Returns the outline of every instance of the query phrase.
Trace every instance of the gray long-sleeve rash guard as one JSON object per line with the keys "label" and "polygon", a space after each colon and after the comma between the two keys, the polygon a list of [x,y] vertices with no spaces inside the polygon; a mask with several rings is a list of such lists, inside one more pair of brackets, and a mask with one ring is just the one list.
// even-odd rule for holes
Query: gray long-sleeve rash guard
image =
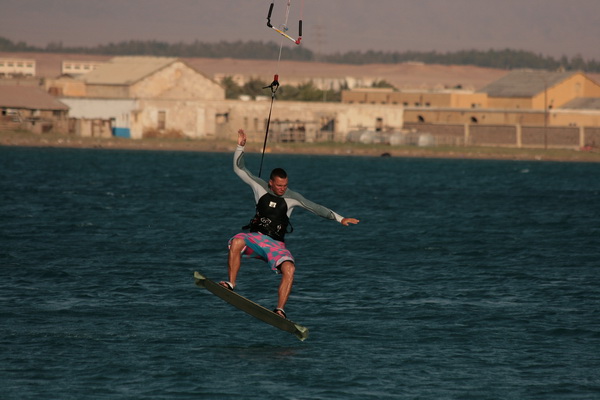
{"label": "gray long-sleeve rash guard", "polygon": [[[234,172],[246,183],[251,187],[255,198],[255,204],[266,193],[274,194],[268,187],[267,182],[251,174],[245,166],[244,155],[244,147],[238,145],[234,154],[233,163]],[[300,194],[289,189],[282,195],[287,205],[287,215],[289,219],[295,206],[299,206],[317,215],[326,219],[335,220],[341,223],[343,218],[342,216],[327,208],[311,201],[305,198]]]}

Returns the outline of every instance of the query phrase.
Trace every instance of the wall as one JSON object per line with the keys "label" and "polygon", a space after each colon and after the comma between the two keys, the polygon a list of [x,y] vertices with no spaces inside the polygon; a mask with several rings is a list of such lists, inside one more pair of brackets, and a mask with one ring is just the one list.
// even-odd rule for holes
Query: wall
{"label": "wall", "polygon": [[100,85],[86,84],[86,97],[95,98],[120,99],[124,99],[131,98],[128,85]]}
{"label": "wall", "polygon": [[406,107],[410,106],[421,107],[430,107],[434,108],[438,107],[471,108],[487,107],[487,95],[484,93],[474,93],[470,91],[460,90],[418,91],[394,91],[391,89],[384,89],[370,88],[366,89],[346,90],[342,92],[342,103],[357,104],[398,104]]}
{"label": "wall", "polygon": [[137,100],[127,99],[101,99],[79,98],[72,98],[64,97],[58,99],[63,103],[70,107],[69,114],[70,118],[98,119],[113,120],[113,127],[125,128],[129,128],[129,120],[131,112],[139,107]]}
{"label": "wall", "polygon": [[600,110],[549,110],[545,112],[541,110],[466,109],[430,109],[422,107],[418,108],[405,108],[404,113],[404,121],[411,123],[417,123],[422,122],[436,124],[469,124],[476,123],[484,125],[514,125],[518,124],[523,125],[542,126],[546,125],[553,126],[600,126]]}
{"label": "wall", "polygon": [[148,98],[179,100],[185,99],[194,100],[225,100],[225,91],[223,87],[207,77],[186,65],[185,63],[179,61],[173,63],[142,80],[133,84],[130,91],[129,96],[135,98],[150,99]]}
{"label": "wall", "polygon": [[79,80],[74,79],[70,77],[61,77],[56,79],[46,79],[44,85],[47,92],[54,96],[61,97],[61,96],[68,97],[83,97],[87,95],[86,86],[84,82]]}
{"label": "wall", "polygon": [[549,124],[556,126],[573,126],[600,127],[600,110],[553,110],[549,116]]}
{"label": "wall", "polygon": [[594,127],[554,127],[511,125],[476,125],[466,124],[462,125],[450,124],[428,124],[406,123],[404,127],[408,131],[431,134],[435,138],[437,143],[455,146],[488,146],[530,148],[555,148],[580,149],[587,145],[600,146],[600,128]]}
{"label": "wall", "polygon": [[218,106],[220,102],[215,102],[184,100],[179,101],[171,100],[156,100],[148,99],[139,101],[138,108],[131,118],[131,137],[135,139],[142,138],[150,133],[155,136],[166,135],[186,137],[196,139],[216,136],[216,122],[217,114],[226,113],[227,107]]}
{"label": "wall", "polygon": [[493,109],[512,109],[529,110],[533,108],[533,101],[531,97],[521,98],[513,98],[515,97],[507,98],[502,98],[488,97],[488,108]]}
{"label": "wall", "polygon": [[69,132],[80,137],[89,137],[108,138],[112,137],[112,124],[110,120],[98,119],[76,118],[78,119],[71,119],[69,123]]}
{"label": "wall", "polygon": [[[275,101],[273,108],[270,131],[275,136],[285,137],[290,129],[301,131],[303,139],[308,142],[323,141],[345,141],[348,131],[360,129],[377,130],[391,130],[400,129],[403,123],[402,110],[401,106],[387,105],[357,105],[333,103]],[[221,118],[216,121],[216,136],[227,139],[234,139],[239,128],[245,128],[250,139],[263,140],[269,111],[270,101],[236,101],[231,100],[217,103],[221,114],[227,114],[227,118]]]}

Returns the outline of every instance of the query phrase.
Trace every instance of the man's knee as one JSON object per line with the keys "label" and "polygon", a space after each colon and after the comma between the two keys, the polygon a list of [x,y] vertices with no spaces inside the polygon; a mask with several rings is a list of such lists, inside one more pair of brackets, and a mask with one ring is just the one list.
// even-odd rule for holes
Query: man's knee
{"label": "man's knee", "polygon": [[285,261],[280,265],[279,269],[281,273],[282,274],[291,277],[293,277],[295,270],[295,264],[290,261]]}
{"label": "man's knee", "polygon": [[241,238],[234,238],[231,240],[230,247],[230,251],[235,252],[241,252],[245,246],[245,240]]}

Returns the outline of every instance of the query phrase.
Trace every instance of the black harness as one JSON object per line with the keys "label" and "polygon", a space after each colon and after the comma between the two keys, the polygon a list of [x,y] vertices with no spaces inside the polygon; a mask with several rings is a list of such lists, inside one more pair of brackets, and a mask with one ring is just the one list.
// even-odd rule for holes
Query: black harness
{"label": "black harness", "polygon": [[[247,226],[245,226],[241,229],[250,229],[250,232],[259,232],[269,236],[274,239],[280,241],[284,241],[285,234],[293,232],[293,228],[287,215],[288,208],[284,198],[276,196],[267,192],[259,200],[256,206],[256,214]],[[288,224],[292,230],[287,232]]]}

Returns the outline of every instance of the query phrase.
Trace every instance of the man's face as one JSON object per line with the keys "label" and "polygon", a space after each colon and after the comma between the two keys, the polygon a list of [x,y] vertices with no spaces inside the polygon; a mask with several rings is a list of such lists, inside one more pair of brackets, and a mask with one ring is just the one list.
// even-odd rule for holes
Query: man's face
{"label": "man's face", "polygon": [[284,178],[276,177],[273,179],[269,180],[269,185],[271,189],[275,194],[279,196],[283,196],[287,189],[288,185],[288,178]]}

